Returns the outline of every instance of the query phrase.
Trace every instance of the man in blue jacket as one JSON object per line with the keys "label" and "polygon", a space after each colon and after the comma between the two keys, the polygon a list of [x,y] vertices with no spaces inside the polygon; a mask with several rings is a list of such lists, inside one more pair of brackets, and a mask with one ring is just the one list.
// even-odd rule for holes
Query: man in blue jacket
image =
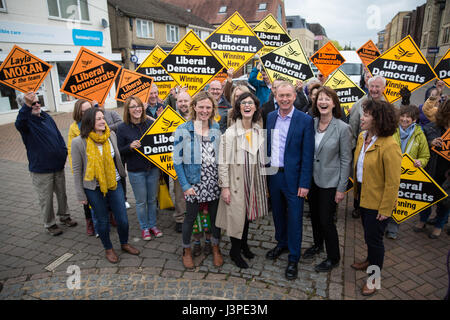
{"label": "man in blue jacket", "polygon": [[284,276],[289,280],[297,279],[298,270],[297,266],[301,255],[302,225],[304,199],[307,195],[310,187],[313,167],[314,146],[315,142],[314,138],[313,119],[308,115],[294,108],[294,102],[296,98],[295,86],[288,82],[282,82],[277,86],[276,97],[279,108],[269,113],[267,119],[267,130],[268,152],[272,174],[268,178],[268,183],[275,229],[275,236],[278,245],[266,254],[266,258],[274,260],[285,252],[289,252],[288,263]]}
{"label": "man in blue jacket", "polygon": [[[249,76],[248,81],[255,89],[255,93],[258,98],[260,101],[260,106],[261,106],[266,103],[269,99],[269,98],[271,91],[271,85],[270,80],[268,76],[262,68],[260,64],[258,64],[258,66],[253,68]],[[263,80],[259,80],[258,81],[257,76],[261,69],[261,73]]]}
{"label": "man in blue jacket", "polygon": [[[22,108],[19,111],[15,124],[17,129],[21,135],[27,151],[27,156],[29,163],[29,169],[33,185],[37,193],[45,227],[50,234],[55,236],[61,234],[62,230],[57,226],[53,206],[53,192],[57,196],[58,208],[57,214],[61,223],[72,228],[78,223],[71,219],[67,202],[64,168],[67,156],[67,148],[64,140],[54,121],[51,116],[41,110],[40,103],[35,93],[29,92],[23,98]],[[22,100],[21,95],[18,100]]]}

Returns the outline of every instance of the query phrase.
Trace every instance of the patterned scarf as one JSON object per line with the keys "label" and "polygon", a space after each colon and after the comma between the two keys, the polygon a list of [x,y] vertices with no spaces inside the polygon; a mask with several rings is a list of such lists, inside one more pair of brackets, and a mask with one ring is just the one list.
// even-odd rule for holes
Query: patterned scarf
{"label": "patterned scarf", "polygon": [[[117,186],[115,165],[111,153],[110,143],[109,142],[110,130],[107,125],[105,131],[101,136],[93,131],[91,132],[86,140],[87,144],[86,148],[87,158],[87,164],[85,176],[86,182],[95,179],[99,182],[101,192],[105,195],[110,190],[115,190]],[[95,143],[102,144],[103,147],[102,154]]]}
{"label": "patterned scarf", "polygon": [[405,151],[407,144],[415,129],[415,123],[412,123],[408,128],[404,129],[400,126],[399,127],[400,138],[401,144],[401,149],[402,153],[405,153]]}

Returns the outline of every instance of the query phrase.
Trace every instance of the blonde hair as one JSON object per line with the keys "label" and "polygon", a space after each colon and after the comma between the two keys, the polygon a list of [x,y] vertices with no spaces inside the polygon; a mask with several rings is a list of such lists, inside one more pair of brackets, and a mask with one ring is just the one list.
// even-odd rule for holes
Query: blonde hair
{"label": "blonde hair", "polygon": [[212,104],[213,108],[213,111],[209,119],[209,120],[213,120],[218,112],[217,109],[217,104],[215,100],[209,92],[205,91],[201,91],[201,92],[197,94],[193,97],[189,107],[189,120],[196,120],[196,112],[194,108],[197,104],[199,101],[206,100],[210,100]]}
{"label": "blonde hair", "polygon": [[246,92],[250,92],[249,88],[245,85],[237,85],[233,90],[231,96],[230,103],[231,101],[231,106],[234,107],[234,105],[237,99],[236,98],[236,91],[238,90],[242,91],[242,93]]}

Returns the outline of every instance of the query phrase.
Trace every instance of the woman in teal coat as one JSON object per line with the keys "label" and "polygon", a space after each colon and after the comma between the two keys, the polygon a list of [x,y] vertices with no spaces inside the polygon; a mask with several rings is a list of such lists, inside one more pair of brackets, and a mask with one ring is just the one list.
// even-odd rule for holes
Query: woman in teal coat
{"label": "woman in teal coat", "polygon": [[[401,148],[403,154],[407,153],[414,161],[414,166],[424,168],[429,161],[430,155],[428,143],[425,135],[420,126],[415,122],[418,120],[420,112],[418,107],[414,105],[402,105],[400,111],[399,126],[393,136]],[[391,217],[386,230],[387,239],[396,239],[397,237],[399,226]]]}

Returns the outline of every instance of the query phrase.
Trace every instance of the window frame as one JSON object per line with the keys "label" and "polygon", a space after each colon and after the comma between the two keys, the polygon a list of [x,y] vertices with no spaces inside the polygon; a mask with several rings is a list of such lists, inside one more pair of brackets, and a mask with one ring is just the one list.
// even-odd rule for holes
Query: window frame
{"label": "window frame", "polygon": [[[155,38],[154,29],[154,24],[152,20],[148,20],[136,18],[136,36],[137,38],[148,39],[153,39]],[[148,36],[144,36],[142,32],[142,24],[144,21],[147,25]],[[141,36],[139,36],[138,31],[138,21],[140,21],[140,24],[141,28],[140,27]],[[150,30],[150,25],[151,27],[151,33]]]}
{"label": "window frame", "polygon": [[64,21],[70,21],[70,22],[74,21],[82,23],[91,23],[91,19],[90,21],[91,16],[89,12],[89,4],[88,0],[85,0],[88,17],[88,20],[83,20],[82,15],[80,2],[84,0],[75,0],[77,1],[77,7],[78,11],[79,19],[77,19],[63,18],[61,12],[60,0],[56,0],[58,11],[59,16],[56,16],[50,15],[50,10],[48,4],[48,0],[46,1],[47,7],[47,11],[49,19],[59,20]]}
{"label": "window frame", "polygon": [[[169,43],[175,43],[179,42],[180,38],[179,26],[171,24],[166,24],[166,41]],[[173,40],[169,39],[169,35],[171,35],[172,28],[173,26],[173,30],[176,31],[176,38],[178,39]]]}
{"label": "window frame", "polygon": [[0,0],[1,4],[3,8],[0,8],[0,12],[5,12],[6,14],[7,10],[6,1],[4,0]]}
{"label": "window frame", "polygon": [[[267,2],[262,2],[264,3],[260,3],[259,2],[257,11],[267,11]],[[264,5],[264,8],[261,8],[262,5]]]}

